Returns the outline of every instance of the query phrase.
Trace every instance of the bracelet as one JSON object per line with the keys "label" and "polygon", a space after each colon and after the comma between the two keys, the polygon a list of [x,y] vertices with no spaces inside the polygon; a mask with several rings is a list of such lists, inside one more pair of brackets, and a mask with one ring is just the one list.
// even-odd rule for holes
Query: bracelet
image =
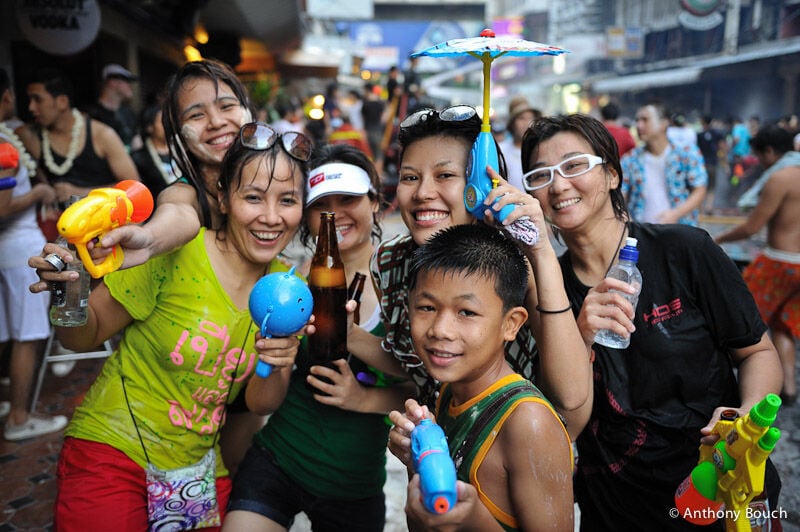
{"label": "bracelet", "polygon": [[544,314],[557,314],[564,313],[571,310],[572,308],[571,303],[570,305],[563,309],[557,310],[549,310],[543,309],[538,305],[536,305],[535,309],[541,313]]}

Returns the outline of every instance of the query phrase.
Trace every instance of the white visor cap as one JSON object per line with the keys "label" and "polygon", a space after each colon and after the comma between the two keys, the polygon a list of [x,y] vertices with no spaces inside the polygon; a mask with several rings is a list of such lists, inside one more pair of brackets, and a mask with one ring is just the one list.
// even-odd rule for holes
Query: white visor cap
{"label": "white visor cap", "polygon": [[306,185],[306,196],[305,205],[308,206],[321,197],[334,194],[357,195],[363,195],[374,190],[367,172],[358,166],[342,163],[330,163],[321,166],[309,172],[309,176]]}

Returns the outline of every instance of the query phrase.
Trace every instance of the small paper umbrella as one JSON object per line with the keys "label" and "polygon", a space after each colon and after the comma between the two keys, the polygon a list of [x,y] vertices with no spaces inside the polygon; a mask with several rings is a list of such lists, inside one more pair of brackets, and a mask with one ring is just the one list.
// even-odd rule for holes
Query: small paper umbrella
{"label": "small paper umbrella", "polygon": [[549,55],[554,56],[569,52],[557,46],[506,36],[497,37],[492,29],[483,29],[479,37],[455,39],[449,40],[420,51],[412,53],[411,57],[429,56],[436,57],[471,56],[481,60],[483,64],[483,104],[482,131],[490,132],[489,114],[490,106],[490,79],[491,65],[494,59],[504,56],[516,57]]}

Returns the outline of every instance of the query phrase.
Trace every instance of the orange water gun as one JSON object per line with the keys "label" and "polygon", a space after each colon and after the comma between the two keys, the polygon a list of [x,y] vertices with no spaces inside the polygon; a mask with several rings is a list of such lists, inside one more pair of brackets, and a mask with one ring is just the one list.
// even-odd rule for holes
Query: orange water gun
{"label": "orange water gun", "polygon": [[99,278],[119,268],[122,264],[124,256],[121,246],[117,244],[109,255],[99,263],[95,263],[89,253],[87,246],[89,242],[101,237],[112,229],[131,223],[139,223],[145,221],[153,211],[154,201],[149,189],[140,182],[132,180],[119,181],[115,187],[99,188],[90,191],[87,196],[68,207],[62,214],[57,223],[58,232],[70,243],[74,245],[87,271],[95,278]]}
{"label": "orange water gun", "polygon": [[[18,168],[19,162],[19,154],[12,144],[8,143],[2,143],[0,146],[0,170],[13,169]],[[15,187],[17,184],[16,178],[12,176],[0,178],[0,190],[3,190]]]}

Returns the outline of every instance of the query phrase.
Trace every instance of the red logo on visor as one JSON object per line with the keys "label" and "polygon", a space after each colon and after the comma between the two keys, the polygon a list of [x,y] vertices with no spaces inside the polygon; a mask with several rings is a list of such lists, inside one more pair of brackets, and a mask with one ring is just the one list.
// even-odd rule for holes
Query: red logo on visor
{"label": "red logo on visor", "polygon": [[325,176],[324,172],[320,172],[310,177],[309,182],[310,188],[312,188],[317,185],[325,181]]}

